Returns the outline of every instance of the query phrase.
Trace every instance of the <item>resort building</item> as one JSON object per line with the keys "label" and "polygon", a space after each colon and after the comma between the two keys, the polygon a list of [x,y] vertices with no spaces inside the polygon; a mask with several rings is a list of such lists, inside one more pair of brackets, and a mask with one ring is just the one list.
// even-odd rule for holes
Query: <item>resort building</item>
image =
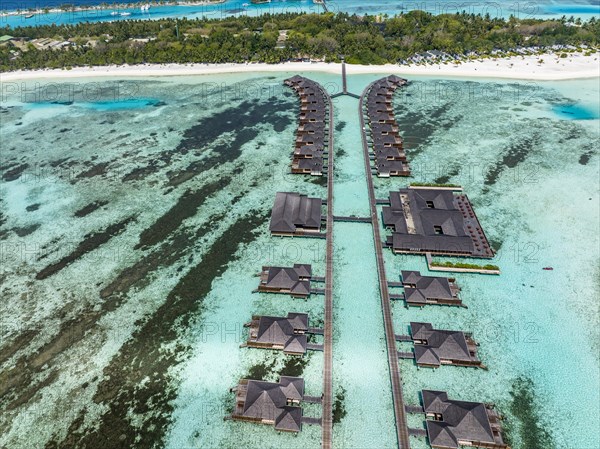
{"label": "resort building", "polygon": [[428,253],[441,255],[486,258],[492,258],[494,254],[466,195],[460,195],[444,189],[409,188],[389,193],[389,206],[383,206],[383,224],[394,231],[388,238],[387,245],[396,253],[413,253],[424,254]]}
{"label": "resort building", "polygon": [[408,271],[404,270],[401,272],[402,282],[404,289],[404,297],[407,304],[414,306],[424,306],[429,304],[450,305],[454,305],[461,306],[462,302],[458,295],[460,289],[456,283],[454,278],[450,278],[429,276],[422,276],[419,271]]}
{"label": "resort building", "polygon": [[270,225],[271,235],[292,236],[297,235],[316,234],[320,233],[322,216],[322,200],[317,198],[310,198],[305,195],[289,192],[277,192],[272,211]]}
{"label": "resort building", "polygon": [[308,174],[317,176],[323,174],[323,167],[324,163],[322,157],[309,157],[311,158],[294,157],[292,162],[291,169],[292,173],[297,174]]}
{"label": "resort building", "polygon": [[297,75],[285,80],[284,83],[295,91],[300,100],[300,106],[299,123],[296,134],[295,147],[290,171],[295,174],[308,174],[318,176],[323,175],[325,163],[323,159],[325,154],[324,149],[328,142],[328,111],[329,107],[326,101],[326,93],[318,83]]}
{"label": "resort building", "polygon": [[302,409],[300,405],[304,397],[304,379],[297,377],[282,376],[278,383],[255,380],[242,379],[236,388],[231,389],[236,392],[236,402],[234,411],[231,415],[231,419],[271,425],[278,431],[298,432],[302,430]]}
{"label": "resort building", "polygon": [[375,164],[375,168],[379,177],[401,176],[409,176],[410,172],[403,146],[403,141],[398,131],[398,127],[394,115],[392,101],[393,94],[398,87],[406,85],[407,81],[394,75],[376,81],[367,93],[366,110],[370,131],[370,147],[373,154],[371,158]]}
{"label": "resort building", "polygon": [[422,390],[423,407],[426,417],[427,436],[433,449],[457,449],[462,446],[470,446],[492,449],[506,449],[509,447],[503,442],[502,435],[501,418],[491,406],[483,403],[452,400],[448,399],[447,392],[428,390]]}
{"label": "resort building", "polygon": [[311,288],[310,283],[312,275],[312,269],[310,264],[294,264],[294,267],[277,267],[263,266],[260,275],[260,282],[257,291],[259,292],[280,293],[289,294],[294,297],[301,297],[306,298],[310,293]]}
{"label": "resort building", "polygon": [[475,367],[486,368],[477,357],[477,343],[472,339],[471,335],[458,331],[444,330],[434,329],[430,323],[410,322],[411,335],[414,345],[414,357],[418,366],[431,367],[436,368],[442,365],[471,366]]}
{"label": "resort building", "polygon": [[253,316],[251,322],[244,325],[249,328],[249,337],[244,346],[258,348],[280,350],[287,354],[294,355],[304,355],[308,349],[313,349],[320,350],[323,346],[308,343],[308,334],[317,332],[322,333],[322,329],[309,328],[309,319],[308,314],[302,313],[288,313],[287,317],[259,316]]}

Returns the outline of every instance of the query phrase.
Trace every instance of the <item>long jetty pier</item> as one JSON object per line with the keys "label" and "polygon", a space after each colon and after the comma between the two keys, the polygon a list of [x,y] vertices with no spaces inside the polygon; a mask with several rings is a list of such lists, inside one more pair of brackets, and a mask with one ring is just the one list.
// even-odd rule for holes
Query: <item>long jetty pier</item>
{"label": "long jetty pier", "polygon": [[[298,161],[317,161],[321,168],[324,162],[323,157],[326,153],[327,165],[327,196],[326,200],[292,192],[277,192],[269,227],[272,235],[326,238],[326,272],[324,277],[319,277],[318,281],[324,283],[324,288],[310,288],[310,294],[324,294],[324,308],[323,345],[311,344],[309,349],[322,350],[324,354],[322,398],[322,416],[318,421],[322,428],[322,448],[328,449],[332,446],[333,407],[332,379],[333,293],[333,237],[334,217],[333,213],[334,193],[334,178],[333,174],[334,160],[333,142],[334,138],[334,110],[332,100],[328,92],[319,84],[298,74],[285,80],[284,84],[292,88],[300,97],[301,107],[297,139],[302,138],[302,142],[296,146],[294,161],[292,165],[292,173],[298,173],[322,174],[320,168],[317,173],[313,170],[309,171],[294,170],[294,164]],[[327,209],[326,216],[322,215],[321,209],[324,204]],[[321,232],[321,225],[324,220],[326,226],[325,233]],[[327,143],[327,153],[323,150]],[[310,423],[317,423],[316,419]]]}
{"label": "long jetty pier", "polygon": [[326,239],[326,265],[325,290],[324,335],[324,352],[322,418],[321,422],[322,430],[322,449],[332,449],[332,433],[333,417],[332,404],[333,400],[332,385],[332,348],[333,296],[333,221],[334,185],[333,166],[334,156],[333,143],[334,139],[333,135],[334,127],[333,120],[334,112],[333,103],[328,93],[323,89],[329,109],[328,140],[327,198]]}
{"label": "long jetty pier", "polygon": [[359,111],[363,151],[368,188],[371,218],[376,254],[382,308],[390,373],[398,443],[400,449],[410,449],[409,432],[406,417],[406,412],[403,395],[401,376],[398,360],[398,353],[396,343],[396,338],[393,325],[388,284],[385,269],[379,223],[376,204],[377,204],[374,188],[364,116],[364,101],[370,90],[379,81],[375,81],[367,86],[363,92],[359,101]]}

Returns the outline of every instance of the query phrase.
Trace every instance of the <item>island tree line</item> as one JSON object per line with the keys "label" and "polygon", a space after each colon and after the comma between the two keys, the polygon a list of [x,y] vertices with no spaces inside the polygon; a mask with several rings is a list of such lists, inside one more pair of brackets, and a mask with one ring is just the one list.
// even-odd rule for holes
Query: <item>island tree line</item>
{"label": "island tree line", "polygon": [[[585,22],[567,18],[548,20],[535,19],[499,18],[464,13],[435,15],[421,11],[413,11],[392,17],[360,16],[343,13],[305,14],[299,13],[267,14],[256,17],[241,16],[222,19],[171,19],[82,23],[71,25],[47,25],[32,27],[3,28],[0,34],[12,35],[20,45],[0,45],[0,71],[23,69],[52,68],[117,64],[163,63],[234,63],[255,62],[274,63],[302,59],[338,61],[343,54],[348,63],[372,64],[395,63],[425,51],[437,50],[455,56],[474,54],[481,56],[490,55],[495,50],[510,52],[523,47],[549,48],[555,45],[594,48],[600,43],[600,22],[593,18]],[[47,38],[70,43],[60,49],[38,49],[31,40]]]}

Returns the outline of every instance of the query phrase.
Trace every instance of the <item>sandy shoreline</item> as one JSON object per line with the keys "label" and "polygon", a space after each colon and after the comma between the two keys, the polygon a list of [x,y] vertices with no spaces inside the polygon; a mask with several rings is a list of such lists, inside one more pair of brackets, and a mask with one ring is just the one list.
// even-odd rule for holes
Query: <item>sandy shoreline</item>
{"label": "sandy shoreline", "polygon": [[[596,52],[590,56],[579,54],[569,54],[567,58],[560,58],[554,54],[546,54],[539,56],[521,56],[506,58],[467,61],[458,65],[451,63],[445,64],[400,66],[391,64],[374,66],[356,65],[347,65],[347,74],[391,73],[402,75],[497,78],[529,80],[560,80],[579,79],[600,77],[600,53]],[[340,64],[330,63],[291,62],[280,64],[182,64],[102,66],[98,67],[75,68],[71,70],[53,69],[29,71],[17,71],[0,74],[0,81],[5,82],[10,81],[52,78],[125,77],[146,77],[177,76],[249,72],[308,72],[313,71],[335,73],[341,73]]]}

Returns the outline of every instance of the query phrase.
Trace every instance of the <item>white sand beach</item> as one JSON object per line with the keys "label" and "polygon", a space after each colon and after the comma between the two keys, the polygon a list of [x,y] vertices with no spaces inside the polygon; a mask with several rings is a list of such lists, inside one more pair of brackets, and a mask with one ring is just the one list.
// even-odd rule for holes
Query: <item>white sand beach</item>
{"label": "white sand beach", "polygon": [[[392,73],[400,75],[409,75],[462,77],[502,78],[528,80],[562,80],[600,77],[600,51],[589,56],[579,53],[571,53],[565,58],[561,58],[556,54],[530,55],[504,58],[472,60],[458,63],[420,65],[347,65],[347,74],[376,73]],[[83,67],[74,68],[70,70],[62,69],[51,69],[27,71],[17,71],[0,74],[0,81],[4,82],[8,81],[53,78],[114,77],[125,77],[174,76],[248,72],[303,72],[314,71],[336,73],[340,72],[340,64],[319,62],[291,62],[279,64],[252,63],[248,64],[159,64]]]}

